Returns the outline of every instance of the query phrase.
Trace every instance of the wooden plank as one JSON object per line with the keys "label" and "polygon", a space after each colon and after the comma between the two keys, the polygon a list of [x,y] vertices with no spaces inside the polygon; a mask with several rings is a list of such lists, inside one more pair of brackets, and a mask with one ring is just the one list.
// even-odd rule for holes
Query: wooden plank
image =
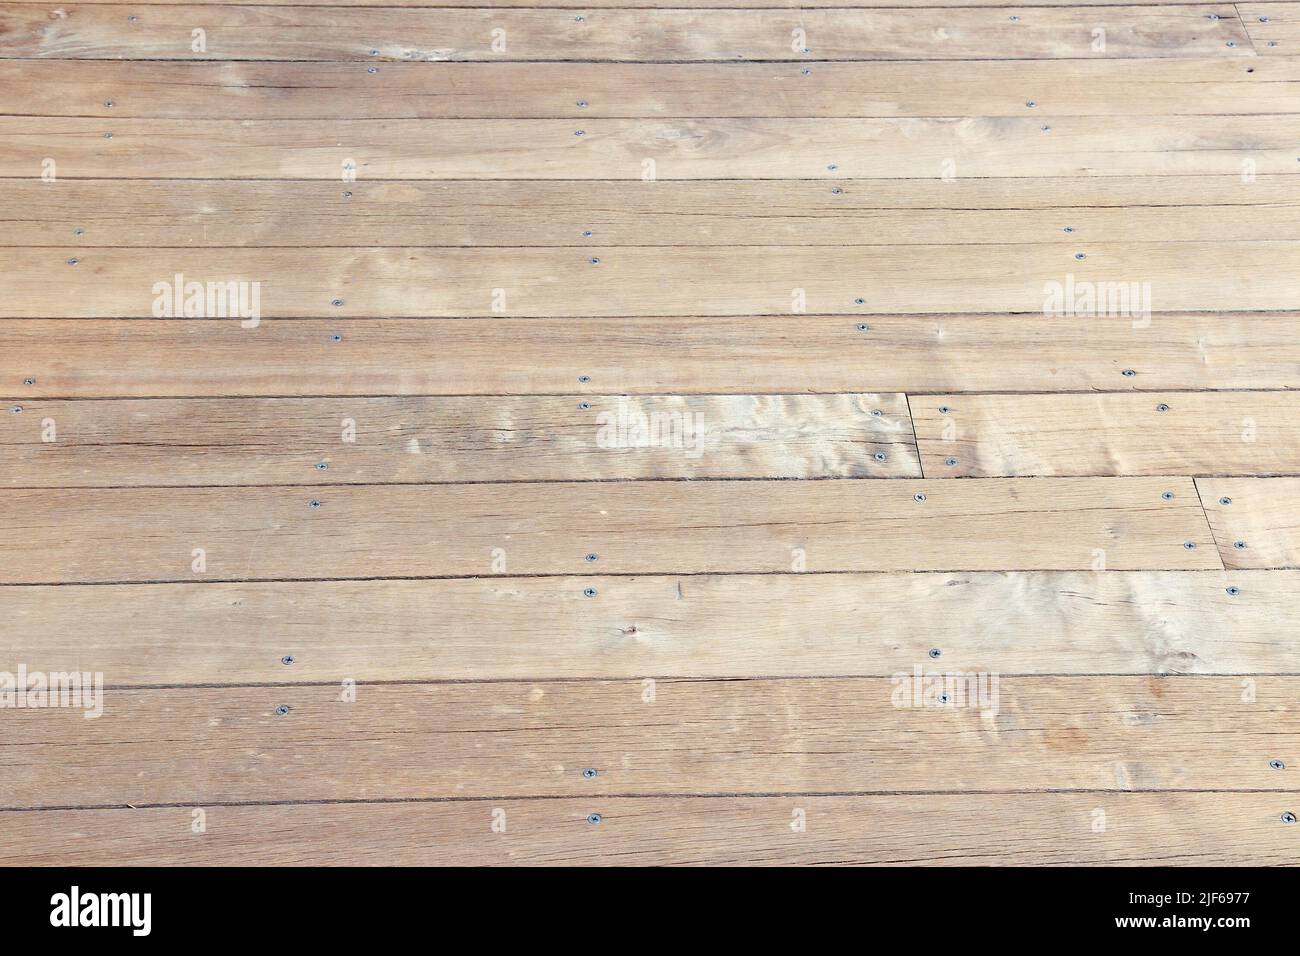
{"label": "wooden plank", "polygon": [[580,400],[566,397],[126,400],[116,401],[26,401],[23,413],[0,416],[0,481],[11,487],[72,487],[391,483],[699,478],[921,478],[906,400],[897,393],[814,396],[594,396]]}
{"label": "wooden plank", "polygon": [[1200,475],[1300,475],[1300,392],[1177,392],[1149,394],[1041,395],[970,395],[928,396],[911,401],[925,474],[937,477],[967,477],[1053,475],[1149,475],[1194,473]]}
{"label": "wooden plank", "polygon": [[0,636],[0,660],[45,672],[102,672],[113,686],[364,681],[547,679],[582,678],[891,676],[923,663],[927,670],[1021,674],[1294,674],[1300,637],[1296,607],[1297,571],[1089,572],[1010,572],[746,575],[585,578],[600,599],[587,599],[569,579],[495,576],[456,580],[207,584],[11,586],[0,588],[0,615],[11,623]]}
{"label": "wooden plank", "polygon": [[[804,246],[515,248],[141,249],[50,247],[11,251],[0,316],[20,318],[183,317],[191,282],[221,292],[238,281],[253,317],[349,317],[602,316],[617,308],[628,315],[789,315],[803,311],[861,316],[893,313],[1008,312],[1041,313],[1054,303],[1048,289],[1114,283],[1146,289],[1124,307],[1143,323],[1142,311],[1293,309],[1296,275],[1300,275],[1300,243],[1278,241],[1230,243],[1090,243],[1077,249],[1060,245],[925,245],[834,248]],[[197,308],[213,317],[237,314],[232,301],[199,299]],[[855,326],[868,349],[873,330]]]}
{"label": "wooden plank", "polygon": [[[934,0],[692,0],[686,5],[680,0],[594,0],[579,9],[583,10],[612,8],[645,9],[688,7],[692,9],[724,8],[728,9],[801,8],[931,8],[935,6]],[[433,8],[484,7],[482,0],[355,0],[348,6],[361,7]],[[1016,8],[1111,5],[1104,0],[1027,0]],[[257,6],[290,6],[299,7],[338,6],[336,0],[260,0]],[[231,0],[152,0],[150,6],[174,6],[205,7],[209,5],[228,5]],[[494,0],[491,6],[495,8],[538,8],[537,0]],[[1005,0],[967,0],[960,6],[1004,8]],[[1131,0],[1128,6],[1165,6],[1175,4],[1175,0]],[[117,0],[79,0],[78,6],[117,5]],[[9,0],[12,5],[45,3],[41,0]]]}
{"label": "wooden plank", "polygon": [[[204,807],[204,833],[195,835],[192,807],[38,811],[0,814],[0,841],[5,865],[65,865],[70,858],[86,866],[463,865],[1060,865],[1296,865],[1300,858],[1280,818],[1292,805],[1287,795],[1239,793],[1024,793],[980,794],[690,798],[686,797],[519,800]],[[804,829],[791,828],[800,809]],[[586,822],[591,813],[600,813],[598,826]]]}
{"label": "wooden plank", "polygon": [[1014,61],[903,61],[788,63],[387,63],[359,84],[357,64],[226,61],[0,61],[1,112],[11,115],[181,119],[258,119],[447,118],[732,117],[1083,116],[1193,115],[1229,112],[1240,115],[1295,112],[1297,102],[1290,86],[1300,79],[1300,61],[1282,58],[1240,60],[1218,57],[1186,59]]}
{"label": "wooden plank", "polygon": [[50,808],[216,802],[562,796],[801,794],[885,791],[1162,790],[1297,791],[1297,777],[1270,769],[1273,758],[1293,766],[1300,760],[1300,677],[1249,677],[1253,701],[1245,702],[1240,677],[1021,677],[985,678],[986,693],[950,697],[949,704],[913,704],[911,675],[893,679],[655,681],[651,695],[641,680],[359,685],[351,702],[339,685],[104,690],[100,717],[87,719],[82,708],[25,708],[9,711],[0,745],[0,807]]}
{"label": "wooden plank", "polygon": [[[890,570],[968,570],[1181,569],[1221,568],[1190,479],[1164,478],[943,480],[627,482],[515,484],[506,492],[495,484],[296,487],[218,489],[176,488],[161,496],[154,489],[6,490],[0,492],[0,526],[11,531],[0,545],[0,581],[6,583],[195,580],[198,573],[212,580],[475,576],[506,568],[516,574],[764,572]],[[193,571],[195,548],[204,550],[205,570]],[[599,555],[598,566],[583,561],[590,552]]]}
{"label": "wooden plank", "polygon": [[[940,59],[1002,59],[1215,56],[1251,56],[1249,40],[1229,5],[1096,7],[1091,9],[945,8],[862,10],[604,10],[597,12],[525,9],[380,9],[241,6],[152,6],[148,11],[122,5],[69,6],[53,17],[40,5],[0,3],[0,55],[10,57],[267,60],[563,60],[666,61]],[[204,48],[196,53],[191,31],[197,26],[206,31]],[[1105,30],[1104,48],[1096,48],[1093,30]]]}
{"label": "wooden plank", "polygon": [[1300,206],[1292,176],[1261,177],[1247,184],[1241,177],[1074,177],[1063,179],[1004,179],[847,181],[831,188],[825,182],[788,180],[662,181],[649,190],[640,182],[492,181],[470,180],[336,183],[321,181],[64,180],[54,188],[38,181],[10,180],[0,192],[0,246],[111,247],[192,246],[485,246],[766,245],[1057,244],[1073,247],[1094,241],[1125,242],[1300,240]]}
{"label": "wooden plank", "polygon": [[375,320],[274,320],[249,331],[233,320],[130,320],[0,321],[0,385],[13,406],[35,397],[264,396],[444,394],[557,394],[580,398],[613,393],[755,393],[1061,391],[1300,387],[1300,315],[1236,314],[1158,314],[1147,327],[1121,317],[967,316],[872,316],[868,335],[851,318],[820,316],[718,318]]}
{"label": "wooden plank", "polygon": [[1228,569],[1300,567],[1300,478],[1283,478],[1203,478],[1197,480],[1197,487],[1224,563]]}
{"label": "wooden plank", "polygon": [[851,179],[1242,174],[1246,159],[1257,174],[1297,175],[1295,142],[1300,138],[1300,114],[1263,116],[873,118],[556,119],[368,120],[187,120],[15,117],[0,118],[0,176],[34,180],[48,173],[64,178],[325,179],[338,185],[342,179],[613,179],[637,181],[652,191],[655,179],[820,179],[832,186]]}
{"label": "wooden plank", "polygon": [[1242,4],[1237,7],[1244,26],[1256,51],[1261,54],[1284,56],[1294,56],[1300,49],[1300,3],[1277,3],[1268,2]]}

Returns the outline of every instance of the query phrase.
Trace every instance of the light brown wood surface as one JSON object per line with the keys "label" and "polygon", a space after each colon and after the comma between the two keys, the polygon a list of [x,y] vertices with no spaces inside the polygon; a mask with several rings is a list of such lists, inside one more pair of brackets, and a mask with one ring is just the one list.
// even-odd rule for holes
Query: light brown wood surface
{"label": "light brown wood surface", "polygon": [[[1045,8],[1015,12],[1015,8],[965,8],[793,10],[768,9],[662,10],[612,9],[586,13],[567,9],[424,9],[162,5],[140,12],[127,5],[67,5],[55,16],[36,4],[0,4],[0,55],[8,57],[187,60],[208,59],[303,61],[472,60],[719,61],[739,60],[1014,59],[1119,57],[1246,56],[1252,52],[1244,29],[1229,7],[1212,5]],[[204,50],[195,52],[192,30],[206,30]],[[1094,50],[1094,29],[1106,30],[1105,50]],[[796,28],[805,32],[807,44],[793,42]],[[493,51],[493,40],[504,41],[504,51]]]}
{"label": "light brown wood surface", "polygon": [[1243,391],[1239,392],[1170,392],[1082,395],[941,395],[912,400],[911,407],[926,474],[937,477],[1134,475],[1145,474],[1251,475],[1300,475],[1300,392]]}
{"label": "light brown wood surface", "polygon": [[1277,174],[1246,183],[1238,176],[1092,177],[1035,180],[995,179],[849,181],[839,182],[757,180],[628,182],[588,181],[325,182],[65,180],[56,185],[15,179],[0,192],[0,244],[11,246],[99,247],[488,246],[748,246],[759,245],[870,246],[1018,243],[1075,247],[1102,239],[1125,242],[1216,242],[1300,239],[1300,206],[1295,179]]}
{"label": "light brown wood surface", "polygon": [[[1300,311],[1300,64],[1295,3],[1216,4],[830,0],[601,0],[589,7],[404,0],[0,4],[0,773],[2,864],[1298,865],[1300,734]],[[58,685],[74,672],[105,688],[92,702],[7,694],[34,673]],[[223,285],[189,312],[162,308],[176,281]],[[251,315],[214,308],[229,287],[258,297]]]}
{"label": "light brown wood surface", "polygon": [[[1300,677],[1250,677],[1254,702],[1243,706],[1243,680],[1236,677],[1002,677],[988,692],[927,704],[908,673],[905,677],[808,680],[656,681],[651,701],[641,680],[366,685],[349,702],[341,683],[268,687],[107,690],[97,719],[75,708],[19,709],[9,717],[19,739],[41,739],[46,760],[31,761],[24,746],[0,740],[0,802],[9,807],[105,806],[289,800],[461,797],[672,795],[1004,790],[1012,778],[1019,789],[1296,791],[1295,778],[1269,768],[1271,758],[1296,765],[1300,722],[1295,703]],[[158,736],[170,741],[164,751],[150,741]]]}
{"label": "light brown wood surface", "polygon": [[1126,317],[969,316],[871,316],[864,334],[852,316],[690,317],[551,319],[270,320],[247,330],[236,320],[0,320],[0,377],[14,407],[28,397],[73,397],[556,394],[582,398],[619,393],[786,393],[1007,391],[1050,392],[1194,389],[1300,388],[1300,314],[1154,314],[1150,323]]}
{"label": "light brown wood surface", "polygon": [[1294,674],[1300,634],[1295,598],[1300,581],[1292,571],[1089,572],[1005,572],[584,577],[599,599],[588,599],[570,578],[525,578],[503,574],[465,580],[312,582],[31,587],[0,587],[0,616],[15,623],[0,638],[0,653],[40,671],[101,671],[112,686],[363,681],[596,678],[890,676],[922,664],[929,670],[1015,674]]}
{"label": "light brown wood surface", "polygon": [[[504,866],[661,865],[1079,866],[1287,865],[1295,861],[1295,842],[1280,816],[1295,804],[1290,795],[1267,793],[1027,793],[987,795],[950,793],[920,797],[905,795],[689,798],[592,798],[252,806],[222,806],[50,811],[0,814],[5,864],[60,865],[69,851],[86,865],[277,865],[289,860],[298,865]],[[803,831],[793,830],[797,811],[802,811]],[[57,846],[47,836],[54,830],[64,835]],[[505,822],[504,833],[492,830],[493,820]],[[200,818],[206,831],[193,832]]]}

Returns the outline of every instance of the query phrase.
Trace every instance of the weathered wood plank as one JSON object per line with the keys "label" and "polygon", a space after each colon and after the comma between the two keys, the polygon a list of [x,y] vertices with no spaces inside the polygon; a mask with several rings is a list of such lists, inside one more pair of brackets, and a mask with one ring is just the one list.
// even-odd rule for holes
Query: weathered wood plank
{"label": "weathered wood plank", "polygon": [[1300,388],[1300,315],[1286,314],[1158,314],[1147,327],[1128,318],[1015,316],[871,317],[869,334],[860,333],[855,319],[812,315],[730,318],[371,320],[275,320],[247,330],[234,320],[0,320],[0,386],[15,405],[31,397],[267,396],[443,394],[557,394],[580,398],[613,393],[753,393],[1057,391],[1259,388]]}
{"label": "weathered wood plank", "polygon": [[0,246],[109,247],[194,246],[536,246],[773,245],[1055,244],[1072,246],[1098,241],[1125,242],[1300,240],[1300,202],[1294,177],[1273,175],[1246,182],[1240,177],[1074,177],[1062,179],[854,180],[835,185],[805,180],[662,181],[655,184],[609,181],[407,181],[399,182],[111,180],[9,181],[0,190]]}
{"label": "weathered wood plank", "polygon": [[[932,8],[936,6],[935,0],[688,0],[600,0],[594,0],[580,8],[584,10],[612,8],[641,9],[707,9],[856,8]],[[357,7],[435,8],[484,7],[482,0],[355,0],[348,6]],[[1099,6],[1114,5],[1104,0],[1027,0],[1015,8]],[[336,0],[260,0],[255,6],[288,6],[301,7],[338,6]],[[152,0],[150,6],[164,7],[171,6],[206,7],[210,5],[230,5],[230,0]],[[496,0],[490,5],[495,8],[540,8],[536,0]],[[1005,0],[967,0],[958,6],[1005,8]],[[1125,5],[1136,7],[1180,5],[1174,0],[1133,0]],[[118,0],[78,0],[78,6],[118,5]],[[8,0],[12,5],[44,4],[43,0]]]}
{"label": "weathered wood plank", "polygon": [[339,184],[342,179],[613,179],[638,181],[653,190],[651,179],[819,179],[831,186],[853,179],[1243,174],[1249,159],[1252,173],[1298,175],[1295,144],[1300,138],[1300,113],[1262,116],[873,118],[551,119],[174,120],[65,117],[0,117],[0,176],[35,180],[42,178],[324,179]]}
{"label": "weathered wood plank", "polygon": [[[0,3],[0,57],[289,60],[565,60],[666,61],[940,59],[1000,59],[1225,56],[1252,55],[1248,38],[1230,5],[1124,6],[1067,9],[967,8],[855,10],[649,10],[413,9],[235,6],[153,6],[146,10],[124,5],[64,6],[53,16],[40,5]],[[203,46],[196,52],[192,30],[205,30]],[[1094,35],[1104,29],[1104,44]]]}
{"label": "weathered wood plank", "polygon": [[1217,57],[1186,59],[1015,61],[904,61],[788,63],[387,63],[360,83],[357,64],[226,61],[0,61],[0,112],[12,115],[181,119],[282,119],[423,118],[758,117],[1055,116],[1191,115],[1217,113],[1258,114],[1295,112],[1300,61],[1282,58],[1241,60]]}
{"label": "weathered wood plank", "polygon": [[[788,315],[804,312],[867,316],[892,313],[1009,312],[1038,313],[1061,306],[1048,290],[1115,283],[1147,290],[1123,306],[1139,321],[1148,321],[1144,311],[1291,309],[1295,306],[1295,276],[1300,275],[1300,243],[1281,241],[1229,243],[1089,243],[1076,249],[1062,245],[922,245],[839,248],[799,246],[695,247],[480,248],[119,249],[58,247],[12,250],[0,307],[0,317],[37,318],[181,317],[189,307],[191,282],[223,293],[228,284],[243,283],[249,304],[256,291],[261,317],[358,317],[567,316],[636,315]],[[235,315],[235,305],[200,296],[193,317]],[[871,348],[873,330],[856,326],[866,350]]]}
{"label": "weathered wood plank", "polygon": [[338,684],[256,688],[185,688],[103,691],[101,716],[87,720],[82,708],[13,709],[0,744],[0,806],[37,808],[206,802],[558,796],[678,795],[1080,789],[1114,791],[1214,789],[1224,791],[1297,790],[1296,776],[1271,770],[1269,760],[1300,763],[1300,677],[1251,677],[1248,703],[1239,677],[1003,677],[985,676],[984,693],[962,693],[926,706],[909,677],[720,681],[537,682],[358,685],[353,699]]}
{"label": "weathered wood plank", "polygon": [[[202,808],[205,833],[194,834],[194,807],[38,811],[0,814],[0,844],[5,865],[66,865],[70,858],[85,866],[464,865],[1100,865],[1298,865],[1300,856],[1280,816],[1293,806],[1287,795],[1238,793],[1025,793],[714,798],[577,798],[569,799],[212,807]],[[598,812],[598,826],[586,819]]]}
{"label": "weathered wood plank", "polygon": [[911,402],[925,473],[933,477],[966,477],[1052,475],[1300,475],[1300,392],[1190,392],[1143,394],[1049,395],[958,395],[918,397]]}
{"label": "weathered wood plank", "polygon": [[588,577],[600,598],[588,599],[566,578],[488,577],[456,580],[210,584],[11,586],[0,588],[0,668],[24,661],[31,672],[102,672],[113,687],[188,684],[591,678],[889,676],[923,663],[928,670],[1017,674],[1294,674],[1300,649],[1299,576],[1292,571],[1105,572],[1050,572],[738,575],[675,577]]}
{"label": "weathered wood plank", "polygon": [[565,397],[125,400],[117,401],[26,401],[23,413],[0,416],[0,482],[11,487],[80,487],[217,485],[336,484],[692,478],[921,478],[907,403],[901,394],[816,396],[594,396],[580,400]]}
{"label": "weathered wood plank", "polygon": [[[1221,567],[1190,479],[1166,478],[936,480],[621,482],[514,484],[506,491],[494,484],[172,489],[162,496],[155,489],[7,490],[0,492],[0,526],[11,532],[0,544],[0,580],[6,583],[195,580],[195,550],[203,549],[204,576],[213,580],[476,576],[505,568],[518,574],[761,572],[889,570],[952,570],[1197,569]],[[583,561],[591,552],[599,556],[598,566]]]}
{"label": "weathered wood plank", "polygon": [[1300,478],[1202,478],[1197,480],[1197,487],[1226,568],[1277,568],[1300,567]]}
{"label": "weathered wood plank", "polygon": [[1300,52],[1300,3],[1278,3],[1267,2],[1242,4],[1236,7],[1257,53],[1281,56],[1293,56]]}

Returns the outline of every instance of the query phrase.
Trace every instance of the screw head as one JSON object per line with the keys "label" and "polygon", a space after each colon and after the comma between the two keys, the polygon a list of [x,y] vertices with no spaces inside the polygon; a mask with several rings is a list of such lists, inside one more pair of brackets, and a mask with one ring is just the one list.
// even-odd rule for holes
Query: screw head
{"label": "screw head", "polygon": [[1237,540],[1239,541],[1234,541],[1233,545],[1234,549],[1242,550],[1247,548],[1247,543],[1242,540]]}
{"label": "screw head", "polygon": [[591,813],[586,818],[587,822],[592,825],[597,825],[602,822],[602,818],[600,814],[596,813]]}
{"label": "screw head", "polygon": [[339,334],[335,334],[331,336],[331,341],[336,343],[342,341],[342,336]]}
{"label": "screw head", "polygon": [[958,465],[958,459],[954,457],[949,457],[945,459],[945,464],[950,467]]}
{"label": "screw head", "polygon": [[1269,768],[1276,770],[1284,770],[1285,766],[1284,762],[1278,759],[1269,760]]}
{"label": "screw head", "polygon": [[869,413],[874,417],[883,417],[883,412],[879,409],[874,409]]}
{"label": "screw head", "polygon": [[1192,541],[1186,541],[1183,545],[1184,549],[1191,550],[1196,548],[1196,543]]}
{"label": "screw head", "polygon": [[378,68],[374,66],[367,67],[368,74],[376,74],[379,72]]}
{"label": "screw head", "polygon": [[73,257],[67,260],[67,264],[70,266],[76,266],[79,262],[78,258]]}
{"label": "screw head", "polygon": [[585,130],[575,130],[574,135],[577,137],[581,137],[585,135]]}
{"label": "screw head", "polygon": [[1283,823],[1290,824],[1294,824],[1296,821],[1296,816],[1292,811],[1287,811],[1281,814],[1280,818]]}
{"label": "screw head", "polygon": [[1076,260],[1081,260],[1086,259],[1086,253],[1078,252],[1073,255]]}
{"label": "screw head", "polygon": [[322,505],[321,501],[316,499],[309,500],[309,508],[314,510],[319,509]]}
{"label": "screw head", "polygon": [[594,234],[592,230],[585,230],[582,234],[583,237],[588,238],[592,237]]}
{"label": "screw head", "polygon": [[808,68],[804,68],[800,71],[803,76],[810,75],[812,71]]}
{"label": "screw head", "polygon": [[341,194],[343,198],[351,198],[353,195],[352,191],[345,191]]}
{"label": "screw head", "polygon": [[295,658],[291,655],[286,655],[281,658],[281,663],[287,666],[291,665],[295,663]]}
{"label": "screw head", "polygon": [[586,779],[594,779],[598,775],[598,771],[593,768],[585,768],[582,772],[582,776]]}
{"label": "screw head", "polygon": [[938,698],[938,702],[941,704],[947,704],[950,700],[950,696],[946,693],[941,693]]}
{"label": "screw head", "polygon": [[926,495],[923,493],[916,493],[914,496],[914,501],[918,502],[922,502],[926,501]]}
{"label": "screw head", "polygon": [[341,298],[335,298],[331,300],[330,304],[335,307],[340,307],[344,304],[344,300]]}
{"label": "screw head", "polygon": [[280,716],[287,715],[290,711],[290,706],[281,704],[275,708],[275,713]]}
{"label": "screw head", "polygon": [[1173,492],[1166,490],[1161,493],[1161,498],[1166,501],[1173,500],[1175,496]]}
{"label": "screw head", "polygon": [[1230,48],[1236,48],[1236,43],[1232,40],[1228,40],[1225,45]]}
{"label": "screw head", "polygon": [[946,405],[940,405],[937,409],[940,414],[948,414],[950,411],[950,407]]}
{"label": "screw head", "polygon": [[590,375],[579,375],[577,379],[579,383],[585,384],[591,382]]}
{"label": "screw head", "polygon": [[575,105],[579,108],[585,108],[588,106],[588,102],[584,100],[578,100]]}
{"label": "screw head", "polygon": [[1156,406],[1156,410],[1163,413],[1168,411],[1170,407],[1167,403],[1161,403]]}
{"label": "screw head", "polygon": [[836,171],[839,167],[835,164],[830,164],[826,167],[828,171]]}
{"label": "screw head", "polygon": [[1229,496],[1224,496],[1219,499],[1219,504],[1226,506],[1232,504],[1232,500]]}
{"label": "screw head", "polygon": [[873,456],[874,460],[878,462],[883,462],[887,460],[887,454],[882,451],[876,451]]}
{"label": "screw head", "polygon": [[13,405],[10,410],[12,414],[18,414],[23,412],[23,407],[19,405]]}
{"label": "screw head", "polygon": [[578,408],[581,410],[590,410],[591,406],[590,402],[586,401],[579,402]]}
{"label": "screw head", "polygon": [[588,553],[584,556],[584,560],[589,563],[597,562],[600,556],[596,553],[592,552],[593,553]]}
{"label": "screw head", "polygon": [[33,386],[36,382],[35,378],[28,377],[23,380],[23,384],[26,386]]}
{"label": "screw head", "polygon": [[115,105],[113,100],[106,100],[103,104],[105,108],[111,108]]}
{"label": "screw head", "polygon": [[937,648],[931,648],[928,652],[928,656],[933,659],[938,659],[941,655],[941,649]]}
{"label": "screw head", "polygon": [[1235,596],[1240,593],[1240,589],[1236,586],[1230,586],[1225,589],[1226,593],[1231,596]]}
{"label": "screw head", "polygon": [[328,470],[328,462],[318,462],[314,467],[318,470]]}
{"label": "screw head", "polygon": [[594,265],[599,264],[601,260],[597,257],[590,257],[589,262]]}
{"label": "screw head", "polygon": [[586,597],[591,598],[597,596],[597,590],[592,587],[586,587],[582,592]]}
{"label": "screw head", "polygon": [[854,305],[865,305],[865,299],[861,297],[854,298]]}
{"label": "screw head", "polygon": [[1007,18],[1013,22],[1017,22],[1020,20],[1020,16],[1016,15],[1011,15]]}
{"label": "screw head", "polygon": [[1120,373],[1126,377],[1134,377],[1136,374],[1135,370],[1131,369],[1125,369]]}
{"label": "screw head", "polygon": [[1062,229],[1066,233],[1073,233],[1075,228],[1071,226],[1067,226]]}
{"label": "screw head", "polygon": [[840,187],[833,187],[830,192],[835,195],[839,195],[843,193],[843,189]]}
{"label": "screw head", "polygon": [[1026,107],[1031,108],[1035,108],[1037,105],[1036,101],[1030,100],[1025,103]]}
{"label": "screw head", "polygon": [[107,139],[111,139],[113,138],[113,134],[110,130],[110,132],[105,132],[103,136],[103,138]]}
{"label": "screw head", "polygon": [[870,326],[866,323],[858,323],[856,326],[856,330],[860,332],[865,332],[869,331]]}

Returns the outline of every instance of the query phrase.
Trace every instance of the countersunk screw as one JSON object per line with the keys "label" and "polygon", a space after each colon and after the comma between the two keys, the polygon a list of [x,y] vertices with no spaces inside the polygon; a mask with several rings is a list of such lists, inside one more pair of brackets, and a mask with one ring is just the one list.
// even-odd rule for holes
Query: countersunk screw
{"label": "countersunk screw", "polygon": [[577,22],[585,22],[585,16],[581,15],[578,15],[573,18]]}
{"label": "countersunk screw", "polygon": [[1219,499],[1219,504],[1226,506],[1232,504],[1232,500],[1229,496],[1224,496]]}
{"label": "countersunk screw", "polygon": [[1240,593],[1240,589],[1236,586],[1230,586],[1225,589],[1227,594],[1231,596],[1235,596]]}
{"label": "countersunk screw", "polygon": [[580,100],[575,103],[578,108],[585,108],[588,106],[588,102],[584,100]]}
{"label": "countersunk screw", "polygon": [[379,72],[378,68],[374,66],[367,67],[368,74],[376,74]]}
{"label": "countersunk screw", "polygon": [[839,167],[835,164],[830,164],[826,167],[828,171],[836,171]]}
{"label": "countersunk screw", "polygon": [[1071,226],[1067,226],[1062,230],[1066,233],[1073,233],[1075,228]]}
{"label": "countersunk screw", "polygon": [[1280,817],[1281,821],[1287,824],[1294,824],[1296,821],[1296,815],[1290,811],[1286,811]]}
{"label": "countersunk screw", "polygon": [[139,17],[135,15],[131,15],[127,17],[128,21],[133,22],[137,21]]}
{"label": "countersunk screw", "polygon": [[1161,403],[1156,406],[1156,410],[1159,412],[1167,412],[1170,406],[1165,403]]}
{"label": "countersunk screw", "polygon": [[866,323],[858,323],[856,326],[857,331],[861,332],[865,332],[869,331],[869,325]]}
{"label": "countersunk screw", "polygon": [[342,194],[343,198],[351,198],[353,195],[352,191],[344,191]]}
{"label": "countersunk screw", "polygon": [[337,343],[342,341],[342,336],[339,334],[335,334],[331,336],[331,342]]}
{"label": "countersunk screw", "polygon": [[72,234],[75,236],[79,236],[83,235],[85,230],[79,227],[73,230]]}
{"label": "countersunk screw", "polygon": [[804,68],[800,71],[803,76],[810,75],[812,71],[808,68]]}
{"label": "countersunk screw", "polygon": [[926,495],[923,493],[916,493],[914,496],[914,501],[919,502],[924,502],[926,499]]}
{"label": "countersunk screw", "polygon": [[111,108],[115,105],[113,100],[107,100],[102,104],[107,108]]}
{"label": "countersunk screw", "polygon": [[948,414],[950,410],[950,407],[946,405],[940,405],[937,410],[941,414]]}
{"label": "countersunk screw", "polygon": [[110,132],[105,132],[104,134],[104,138],[107,139],[111,139],[113,138],[113,134],[110,130]]}
{"label": "countersunk screw", "polygon": [[380,51],[377,49],[371,49],[368,55],[375,56],[379,55]]}
{"label": "countersunk screw", "polygon": [[1284,762],[1278,759],[1269,760],[1269,767],[1274,770],[1284,770],[1285,766]]}
{"label": "countersunk screw", "polygon": [[865,305],[865,298],[858,297],[854,299],[854,304],[859,305]]}
{"label": "countersunk screw", "polygon": [[1247,548],[1247,542],[1240,540],[1235,541],[1233,545],[1234,549],[1243,550]]}
{"label": "countersunk screw", "polygon": [[589,238],[593,236],[594,234],[592,230],[586,230],[582,233],[583,237]]}
{"label": "countersunk screw", "polygon": [[281,704],[275,708],[275,713],[280,716],[287,715],[290,711],[290,706]]}
{"label": "countersunk screw", "polygon": [[879,452],[874,453],[874,460],[878,462],[883,462],[887,460],[887,456],[885,452],[877,451]]}
{"label": "countersunk screw", "polygon": [[19,405],[11,406],[11,413],[18,414],[23,412],[23,407]]}
{"label": "countersunk screw", "polygon": [[1136,374],[1135,370],[1131,369],[1124,369],[1121,374],[1126,377],[1134,377]]}
{"label": "countersunk screw", "polygon": [[594,779],[598,775],[598,771],[593,768],[585,768],[582,772],[582,776],[587,780]]}
{"label": "countersunk screw", "polygon": [[1234,40],[1228,40],[1225,45],[1230,48],[1235,48],[1236,44]]}
{"label": "countersunk screw", "polygon": [[295,658],[291,655],[286,655],[281,658],[281,663],[286,666],[291,665],[295,663]]}
{"label": "countersunk screw", "polygon": [[330,304],[335,307],[340,307],[344,304],[344,300],[340,298],[333,298]]}
{"label": "countersunk screw", "polygon": [[1196,543],[1192,541],[1185,541],[1183,547],[1188,550],[1196,549]]}
{"label": "countersunk screw", "polygon": [[1262,23],[1267,23],[1271,19],[1267,16],[1259,16],[1258,21]]}
{"label": "countersunk screw", "polygon": [[578,137],[581,137],[585,135],[585,130],[575,130],[574,135]]}
{"label": "countersunk screw", "polygon": [[1037,105],[1036,101],[1031,100],[1026,102],[1026,107],[1031,108],[1035,108]]}
{"label": "countersunk screw", "polygon": [[839,195],[843,193],[843,189],[840,187],[835,187],[831,189],[832,194]]}
{"label": "countersunk screw", "polygon": [[593,552],[594,553],[588,553],[584,556],[584,560],[589,563],[596,562],[599,558],[598,554]]}
{"label": "countersunk screw", "polygon": [[584,597],[592,598],[597,595],[597,590],[592,587],[588,587],[583,590]]}
{"label": "countersunk screw", "polygon": [[322,506],[322,502],[316,499],[312,499],[309,503],[309,508],[314,510],[318,509]]}
{"label": "countersunk screw", "polygon": [[928,652],[928,656],[933,659],[938,659],[941,655],[941,649],[937,648],[931,648]]}
{"label": "countersunk screw", "polygon": [[596,257],[592,257],[588,260],[591,264],[596,265],[601,262],[600,258]]}
{"label": "countersunk screw", "polygon": [[581,410],[589,410],[591,406],[589,401],[583,401],[579,403],[578,408]]}
{"label": "countersunk screw", "polygon": [[1080,252],[1074,254],[1074,258],[1077,260],[1081,260],[1086,259],[1086,253]]}
{"label": "countersunk screw", "polygon": [[587,822],[592,825],[599,825],[602,821],[602,816],[598,813],[591,813],[586,818]]}
{"label": "countersunk screw", "polygon": [[67,260],[67,264],[70,266],[76,266],[79,262],[78,258],[73,257]]}
{"label": "countersunk screw", "polygon": [[1161,498],[1166,501],[1173,500],[1175,496],[1173,492],[1166,490],[1161,493]]}
{"label": "countersunk screw", "polygon": [[590,382],[591,380],[589,375],[580,375],[577,379],[579,383],[585,384]]}
{"label": "countersunk screw", "polygon": [[946,704],[949,702],[950,698],[947,693],[941,693],[938,698],[938,702],[942,704]]}
{"label": "countersunk screw", "polygon": [[958,464],[958,460],[954,457],[950,457],[945,459],[945,464],[950,467]]}
{"label": "countersunk screw", "polygon": [[26,386],[33,386],[36,382],[35,378],[28,377],[23,380],[23,384]]}
{"label": "countersunk screw", "polygon": [[883,417],[883,412],[879,409],[873,409],[870,414],[874,417]]}
{"label": "countersunk screw", "polygon": [[315,465],[316,470],[324,470],[328,469],[328,462],[320,462]]}
{"label": "countersunk screw", "polygon": [[1013,22],[1018,22],[1021,18],[1017,15],[1011,15],[1007,18]]}

